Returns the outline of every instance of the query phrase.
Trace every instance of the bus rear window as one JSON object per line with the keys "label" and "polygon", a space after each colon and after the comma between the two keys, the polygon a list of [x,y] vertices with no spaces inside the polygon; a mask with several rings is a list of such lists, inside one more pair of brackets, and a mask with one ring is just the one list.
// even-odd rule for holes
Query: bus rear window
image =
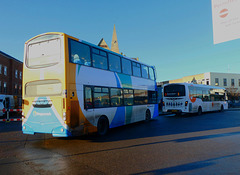
{"label": "bus rear window", "polygon": [[61,53],[61,46],[60,39],[58,35],[45,35],[47,36],[42,36],[35,39],[29,42],[28,45],[27,49],[28,49],[27,59],[26,63],[29,68],[41,68],[51,66],[56,64],[60,61]]}
{"label": "bus rear window", "polygon": [[169,86],[165,86],[164,89],[164,96],[167,97],[174,97],[185,96],[185,86],[183,85],[167,85]]}
{"label": "bus rear window", "polygon": [[25,92],[26,96],[30,97],[43,96],[52,96],[61,95],[62,89],[62,85],[60,81],[58,80],[39,80],[41,81],[36,81],[27,83],[26,85]]}

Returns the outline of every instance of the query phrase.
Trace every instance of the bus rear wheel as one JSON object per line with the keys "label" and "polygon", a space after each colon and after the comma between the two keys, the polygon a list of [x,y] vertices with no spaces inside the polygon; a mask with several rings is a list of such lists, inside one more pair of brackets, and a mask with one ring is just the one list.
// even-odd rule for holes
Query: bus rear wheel
{"label": "bus rear wheel", "polygon": [[220,112],[223,112],[224,110],[224,108],[222,104],[221,107]]}
{"label": "bus rear wheel", "polygon": [[145,119],[146,121],[150,121],[151,117],[151,114],[149,110],[146,111]]}
{"label": "bus rear wheel", "polygon": [[109,122],[107,118],[108,117],[102,116],[101,116],[98,121],[97,126],[97,131],[100,136],[102,136],[106,135],[109,129]]}
{"label": "bus rear wheel", "polygon": [[198,116],[202,115],[202,108],[200,107],[199,106],[197,114]]}

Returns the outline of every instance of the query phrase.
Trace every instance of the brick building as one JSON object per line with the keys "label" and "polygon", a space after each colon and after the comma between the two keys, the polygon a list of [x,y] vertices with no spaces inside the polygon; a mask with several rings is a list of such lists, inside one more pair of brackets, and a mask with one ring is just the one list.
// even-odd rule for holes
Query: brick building
{"label": "brick building", "polygon": [[22,95],[22,77],[23,63],[20,61],[1,51],[0,52],[0,94],[14,95],[15,100],[16,99],[20,99]]}

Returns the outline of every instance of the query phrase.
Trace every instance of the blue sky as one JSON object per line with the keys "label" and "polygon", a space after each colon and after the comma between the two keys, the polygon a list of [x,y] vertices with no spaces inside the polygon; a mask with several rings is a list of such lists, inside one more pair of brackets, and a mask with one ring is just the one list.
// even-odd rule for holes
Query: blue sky
{"label": "blue sky", "polygon": [[0,34],[0,50],[22,61],[25,41],[39,34],[47,32],[63,32],[96,45],[103,37],[110,47],[114,23],[116,27],[120,52],[122,52],[129,57],[139,57],[140,61],[156,67],[157,71],[157,81],[162,81],[180,78],[184,76],[208,72],[240,73],[240,39],[235,40],[215,45],[213,43],[211,0],[121,0],[122,1],[100,0],[85,1],[81,0],[43,0],[39,1],[25,0],[6,1],[0,0],[1,5],[0,8],[1,12],[0,19],[1,23]]}

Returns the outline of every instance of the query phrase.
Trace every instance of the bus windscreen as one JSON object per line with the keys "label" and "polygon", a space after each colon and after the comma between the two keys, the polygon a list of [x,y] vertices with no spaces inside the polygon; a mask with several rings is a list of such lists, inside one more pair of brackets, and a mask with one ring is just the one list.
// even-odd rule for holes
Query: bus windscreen
{"label": "bus windscreen", "polygon": [[174,97],[185,96],[185,86],[183,85],[167,85],[169,86],[165,86],[164,89],[164,96],[167,97]]}
{"label": "bus windscreen", "polygon": [[61,48],[61,44],[60,39],[58,35],[49,35],[48,37],[44,36],[43,37],[39,37],[35,39],[28,43],[28,45],[27,66],[30,68],[41,68],[51,66],[56,64],[59,62],[61,55],[61,51],[60,53]]}

